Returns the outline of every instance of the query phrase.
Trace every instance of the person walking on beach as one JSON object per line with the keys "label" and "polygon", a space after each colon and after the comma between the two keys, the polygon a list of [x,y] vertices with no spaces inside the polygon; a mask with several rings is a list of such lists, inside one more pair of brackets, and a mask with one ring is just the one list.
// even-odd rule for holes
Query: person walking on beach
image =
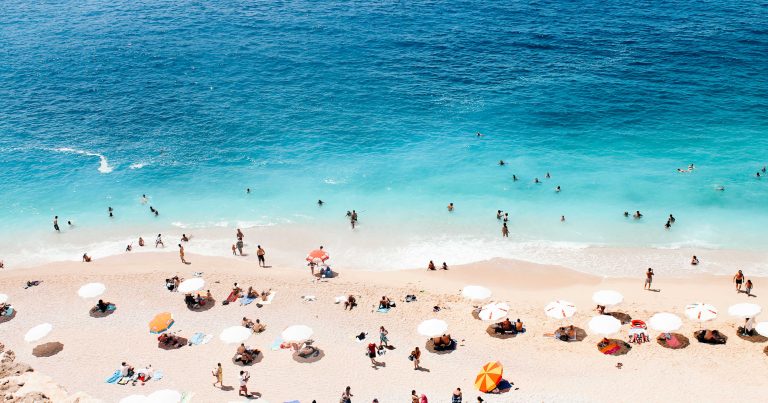
{"label": "person walking on beach", "polygon": [[380,326],[379,332],[380,336],[380,342],[379,347],[389,346],[388,341],[388,332],[385,328],[384,326]]}
{"label": "person walking on beach", "polygon": [[744,280],[744,276],[742,270],[738,270],[738,271],[734,276],[733,281],[735,282],[736,288],[737,293],[742,291],[741,290],[742,284]]}
{"label": "person walking on beach", "polygon": [[340,403],[352,403],[351,398],[353,396],[351,393],[351,387],[347,386],[345,390],[342,394],[340,401]]}
{"label": "person walking on beach", "polygon": [[179,249],[179,253],[180,257],[182,263],[187,264],[189,263],[185,260],[185,256],[184,247],[180,244],[178,244]]}
{"label": "person walking on beach", "polygon": [[53,222],[53,226],[55,231],[60,232],[60,229],[58,223],[58,216],[55,216]]}
{"label": "person walking on beach", "polygon": [[163,247],[164,247],[164,244],[161,237],[161,233],[160,235],[159,233],[156,239],[155,247],[157,248],[158,246],[159,245]]}
{"label": "person walking on beach", "polygon": [[257,245],[257,251],[258,263],[260,267],[266,267],[265,260],[265,250],[259,245]]}
{"label": "person walking on beach", "polygon": [[421,368],[420,365],[420,360],[421,352],[419,348],[420,347],[415,347],[415,348],[411,353],[409,357],[413,362],[414,364],[414,370],[417,370]]}
{"label": "person walking on beach", "polygon": [[241,256],[243,256],[243,250],[244,244],[242,238],[239,238],[237,242],[237,248]]}
{"label": "person walking on beach", "polygon": [[752,296],[751,293],[752,287],[753,289],[753,284],[751,280],[752,279],[748,279],[745,284],[745,291],[747,295],[748,296]]}
{"label": "person walking on beach", "polygon": [[236,236],[238,240],[242,240],[244,237],[244,235],[242,231],[238,227],[236,234]]}
{"label": "person walking on beach", "polygon": [[238,396],[241,396],[250,397],[252,394],[248,392],[247,384],[250,378],[250,375],[248,371],[244,371],[242,370],[241,369],[239,378],[240,380],[240,386],[238,394]]}
{"label": "person walking on beach", "polygon": [[218,382],[219,385],[222,390],[224,388],[223,381],[223,371],[222,364],[218,363],[216,368],[212,371],[212,375],[216,378],[216,380],[213,384],[214,388]]}
{"label": "person walking on beach", "polygon": [[647,272],[646,273],[646,278],[644,288],[649,290],[651,289],[652,281],[652,280],[654,273],[652,268],[648,268]]}
{"label": "person walking on beach", "polygon": [[503,223],[501,231],[503,237],[508,237],[509,235],[509,230],[507,224],[508,223]]}

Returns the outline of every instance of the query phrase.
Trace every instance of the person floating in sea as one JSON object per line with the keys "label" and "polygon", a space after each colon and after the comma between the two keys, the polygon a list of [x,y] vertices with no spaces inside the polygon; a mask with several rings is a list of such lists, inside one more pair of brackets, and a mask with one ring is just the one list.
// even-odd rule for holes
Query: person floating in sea
{"label": "person floating in sea", "polygon": [[141,204],[146,204],[148,202],[148,198],[147,198],[146,194],[142,194],[141,200]]}
{"label": "person floating in sea", "polygon": [[482,133],[478,132],[476,132],[476,137],[482,137],[483,135]]}
{"label": "person floating in sea", "polygon": [[67,223],[70,228],[74,227],[74,225],[71,220],[68,220]]}
{"label": "person floating in sea", "polygon": [[546,179],[550,179],[551,177],[549,172],[547,172],[545,176]]}
{"label": "person floating in sea", "polygon": [[58,223],[58,216],[55,216],[53,222],[53,226],[55,231],[60,231],[60,229]]}
{"label": "person floating in sea", "polygon": [[247,188],[246,191],[247,194],[250,194],[251,193],[251,189],[249,188]]}
{"label": "person floating in sea", "polygon": [[674,216],[671,214],[670,214],[668,219],[671,224],[674,224],[676,220]]}
{"label": "person floating in sea", "polygon": [[643,215],[641,214],[639,210],[637,210],[635,214],[632,216],[636,219],[638,219],[642,218]]}
{"label": "person floating in sea", "polygon": [[452,202],[448,204],[447,209],[450,213],[451,212],[454,210],[454,205]]}
{"label": "person floating in sea", "polygon": [[624,217],[629,217],[629,213],[630,212],[626,211],[623,213]]}
{"label": "person floating in sea", "polygon": [[738,270],[738,272],[734,275],[733,280],[735,283],[735,285],[737,293],[741,292],[741,290],[742,284],[744,280],[744,276],[742,270]]}
{"label": "person floating in sea", "polygon": [[534,183],[538,184],[541,183],[539,179],[537,178],[535,178],[534,181]]}
{"label": "person floating in sea", "polygon": [[761,178],[761,173],[759,172],[757,172],[756,175],[757,178]]}
{"label": "person floating in sea", "polygon": [[561,187],[559,185],[555,188],[555,192],[558,193],[561,191]]}
{"label": "person floating in sea", "polygon": [[512,177],[513,181],[518,181],[518,179],[516,175],[514,173]]}
{"label": "person floating in sea", "polygon": [[646,276],[644,288],[645,289],[651,290],[652,281],[653,279],[654,273],[652,268],[648,268],[647,273],[646,271]]}
{"label": "person floating in sea", "polygon": [[111,206],[109,207],[108,208],[109,217],[113,217],[113,209]]}
{"label": "person floating in sea", "polygon": [[667,221],[664,227],[665,227],[665,229],[669,230],[671,227],[671,222],[672,221],[668,220]]}
{"label": "person floating in sea", "polygon": [[506,163],[502,160],[500,160],[498,164],[500,166],[504,166],[505,164]]}
{"label": "person floating in sea", "polygon": [[497,212],[496,216],[497,220],[501,220],[503,216],[503,214],[502,210],[497,210]]}
{"label": "person floating in sea", "polygon": [[563,222],[565,222],[565,216],[563,215],[561,215],[560,221]]}
{"label": "person floating in sea", "polygon": [[324,203],[323,201],[319,199],[317,202],[318,206],[322,206]]}

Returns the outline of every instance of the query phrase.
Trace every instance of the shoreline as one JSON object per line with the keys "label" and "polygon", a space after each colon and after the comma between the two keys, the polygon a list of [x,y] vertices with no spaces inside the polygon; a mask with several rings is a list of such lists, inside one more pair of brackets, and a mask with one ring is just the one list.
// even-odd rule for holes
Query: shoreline
{"label": "shoreline", "polygon": [[[106,401],[116,401],[130,394],[147,394],[162,388],[194,393],[193,401],[235,401],[236,392],[211,388],[210,370],[218,361],[224,364],[226,385],[236,384],[237,366],[228,361],[235,347],[218,341],[218,333],[225,327],[237,325],[242,317],[259,318],[268,326],[264,334],[251,336],[247,343],[261,349],[265,358],[248,369],[252,373],[251,389],[260,392],[266,401],[302,400],[334,401],[348,384],[358,400],[403,401],[413,388],[440,403],[458,386],[464,391],[465,401],[474,401],[473,378],[481,366],[491,360],[500,360],[516,389],[501,395],[482,395],[490,403],[518,400],[557,401],[615,401],[613,389],[593,386],[621,383],[627,394],[641,393],[652,401],[689,398],[694,389],[714,399],[727,400],[731,393],[718,386],[740,378],[742,397],[757,399],[767,384],[761,374],[768,370],[768,361],[762,351],[768,342],[752,343],[737,338],[734,331],[740,320],[726,315],[730,303],[758,302],[764,278],[753,277],[757,299],[734,293],[729,276],[703,274],[692,277],[657,276],[653,285],[662,292],[642,291],[643,277],[609,278],[581,273],[563,267],[497,259],[470,265],[454,266],[448,271],[405,270],[384,272],[339,269],[339,276],[326,282],[313,282],[305,266],[257,268],[255,262],[187,254],[190,265],[183,265],[173,253],[146,253],[115,256],[87,263],[57,262],[31,270],[0,271],[0,285],[18,311],[16,318],[1,324],[4,342],[18,357],[72,392],[79,391]],[[565,299],[575,303],[579,310],[569,322],[587,330],[587,321],[594,315],[591,294],[600,289],[615,289],[623,293],[626,301],[615,309],[647,321],[651,314],[669,310],[684,319],[680,333],[692,339],[692,344],[682,351],[667,350],[653,342],[633,348],[625,357],[602,356],[594,347],[602,336],[590,335],[581,343],[563,343],[543,336],[561,325],[544,315],[543,308],[550,300]],[[177,273],[189,279],[199,270],[217,300],[222,300],[233,282],[276,291],[275,303],[262,307],[216,305],[208,311],[196,312],[185,309],[182,295],[165,291],[162,280]],[[485,286],[494,291],[491,300],[511,303],[511,319],[521,318],[529,331],[508,341],[492,338],[485,331],[488,323],[471,318],[472,303],[459,295],[461,287],[470,283]],[[430,372],[413,371],[406,357],[412,346],[423,346],[426,338],[415,333],[417,323],[431,317],[445,320],[453,337],[460,341],[457,351],[444,355],[425,352],[421,362]],[[269,347],[283,328],[293,324],[305,324],[314,328],[316,344],[325,352],[320,362],[299,364],[286,351],[272,351]],[[168,351],[158,349],[155,337],[147,333],[146,324],[154,314],[164,311],[172,312],[177,323],[173,329],[186,338],[198,330],[214,336],[209,344]],[[726,346],[709,346],[697,343],[690,334],[699,327],[683,316],[684,304],[699,301],[713,304],[721,311],[717,319],[703,326],[720,330],[730,338]],[[164,380],[138,387],[112,385],[102,382],[123,360],[135,365],[151,364],[165,373]],[[363,355],[364,343],[356,343],[353,336],[363,331],[373,338],[379,325],[385,325],[396,348],[380,358],[388,365],[375,371]],[[53,357],[37,358],[30,353],[32,346],[21,339],[26,330],[42,321],[54,324],[54,330],[46,340],[64,343],[64,350]],[[86,312],[93,302],[77,297],[78,286],[95,280],[108,286],[103,298],[118,305],[116,313],[106,318],[90,318]],[[372,305],[383,295],[392,296],[399,305],[387,314],[373,312]],[[336,295],[358,294],[359,307],[351,312],[332,302]],[[43,280],[39,286],[23,290],[24,280]],[[416,303],[401,302],[405,294],[418,295]],[[301,295],[316,295],[315,302],[303,302]],[[296,379],[313,380],[296,389]],[[615,338],[625,339],[627,324]],[[716,363],[716,371],[699,371]],[[67,375],[77,367],[82,376]],[[432,306],[444,307],[440,312],[432,313]],[[691,384],[691,367],[698,378]],[[628,375],[643,382],[626,382]],[[615,369],[616,362],[623,362],[623,370]],[[752,368],[746,373],[738,368]]]}

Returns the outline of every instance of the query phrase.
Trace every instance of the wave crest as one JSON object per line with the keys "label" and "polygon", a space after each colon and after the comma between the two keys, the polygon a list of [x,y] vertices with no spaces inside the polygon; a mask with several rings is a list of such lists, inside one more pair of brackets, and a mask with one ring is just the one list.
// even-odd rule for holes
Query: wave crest
{"label": "wave crest", "polygon": [[109,165],[108,159],[104,155],[88,151],[85,151],[67,147],[62,147],[60,148],[55,148],[54,151],[65,153],[71,153],[88,156],[94,156],[99,158],[100,162],[99,166],[98,171],[103,174],[110,173],[114,170],[114,167]]}

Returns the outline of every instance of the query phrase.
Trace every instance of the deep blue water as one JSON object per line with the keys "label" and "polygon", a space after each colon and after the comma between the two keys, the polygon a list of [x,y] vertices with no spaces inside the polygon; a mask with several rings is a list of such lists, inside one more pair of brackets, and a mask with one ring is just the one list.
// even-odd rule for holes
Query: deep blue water
{"label": "deep blue water", "polygon": [[[353,207],[366,212],[363,224],[396,227],[428,235],[435,227],[445,230],[445,204],[457,203],[452,231],[497,238],[496,208],[512,212],[510,228],[518,239],[633,245],[763,246],[751,243],[767,225],[768,180],[754,175],[768,160],[768,3],[739,1],[657,2],[577,1],[492,2],[246,1],[5,1],[0,3],[0,191],[2,238],[19,240],[17,233],[49,234],[52,215],[75,220],[81,228],[107,229],[106,207],[116,208],[118,224],[207,226],[212,223],[325,223],[345,227],[343,212]],[[162,214],[156,220],[137,200],[145,192]],[[644,223],[627,223],[620,213],[641,209]],[[662,230],[668,213],[679,217],[673,232]],[[694,162],[697,170],[681,175],[674,170]],[[538,186],[531,181],[549,171],[553,178]],[[99,157],[60,149],[99,154],[108,160],[100,171]],[[320,197],[328,203],[321,211],[313,203]]]}

